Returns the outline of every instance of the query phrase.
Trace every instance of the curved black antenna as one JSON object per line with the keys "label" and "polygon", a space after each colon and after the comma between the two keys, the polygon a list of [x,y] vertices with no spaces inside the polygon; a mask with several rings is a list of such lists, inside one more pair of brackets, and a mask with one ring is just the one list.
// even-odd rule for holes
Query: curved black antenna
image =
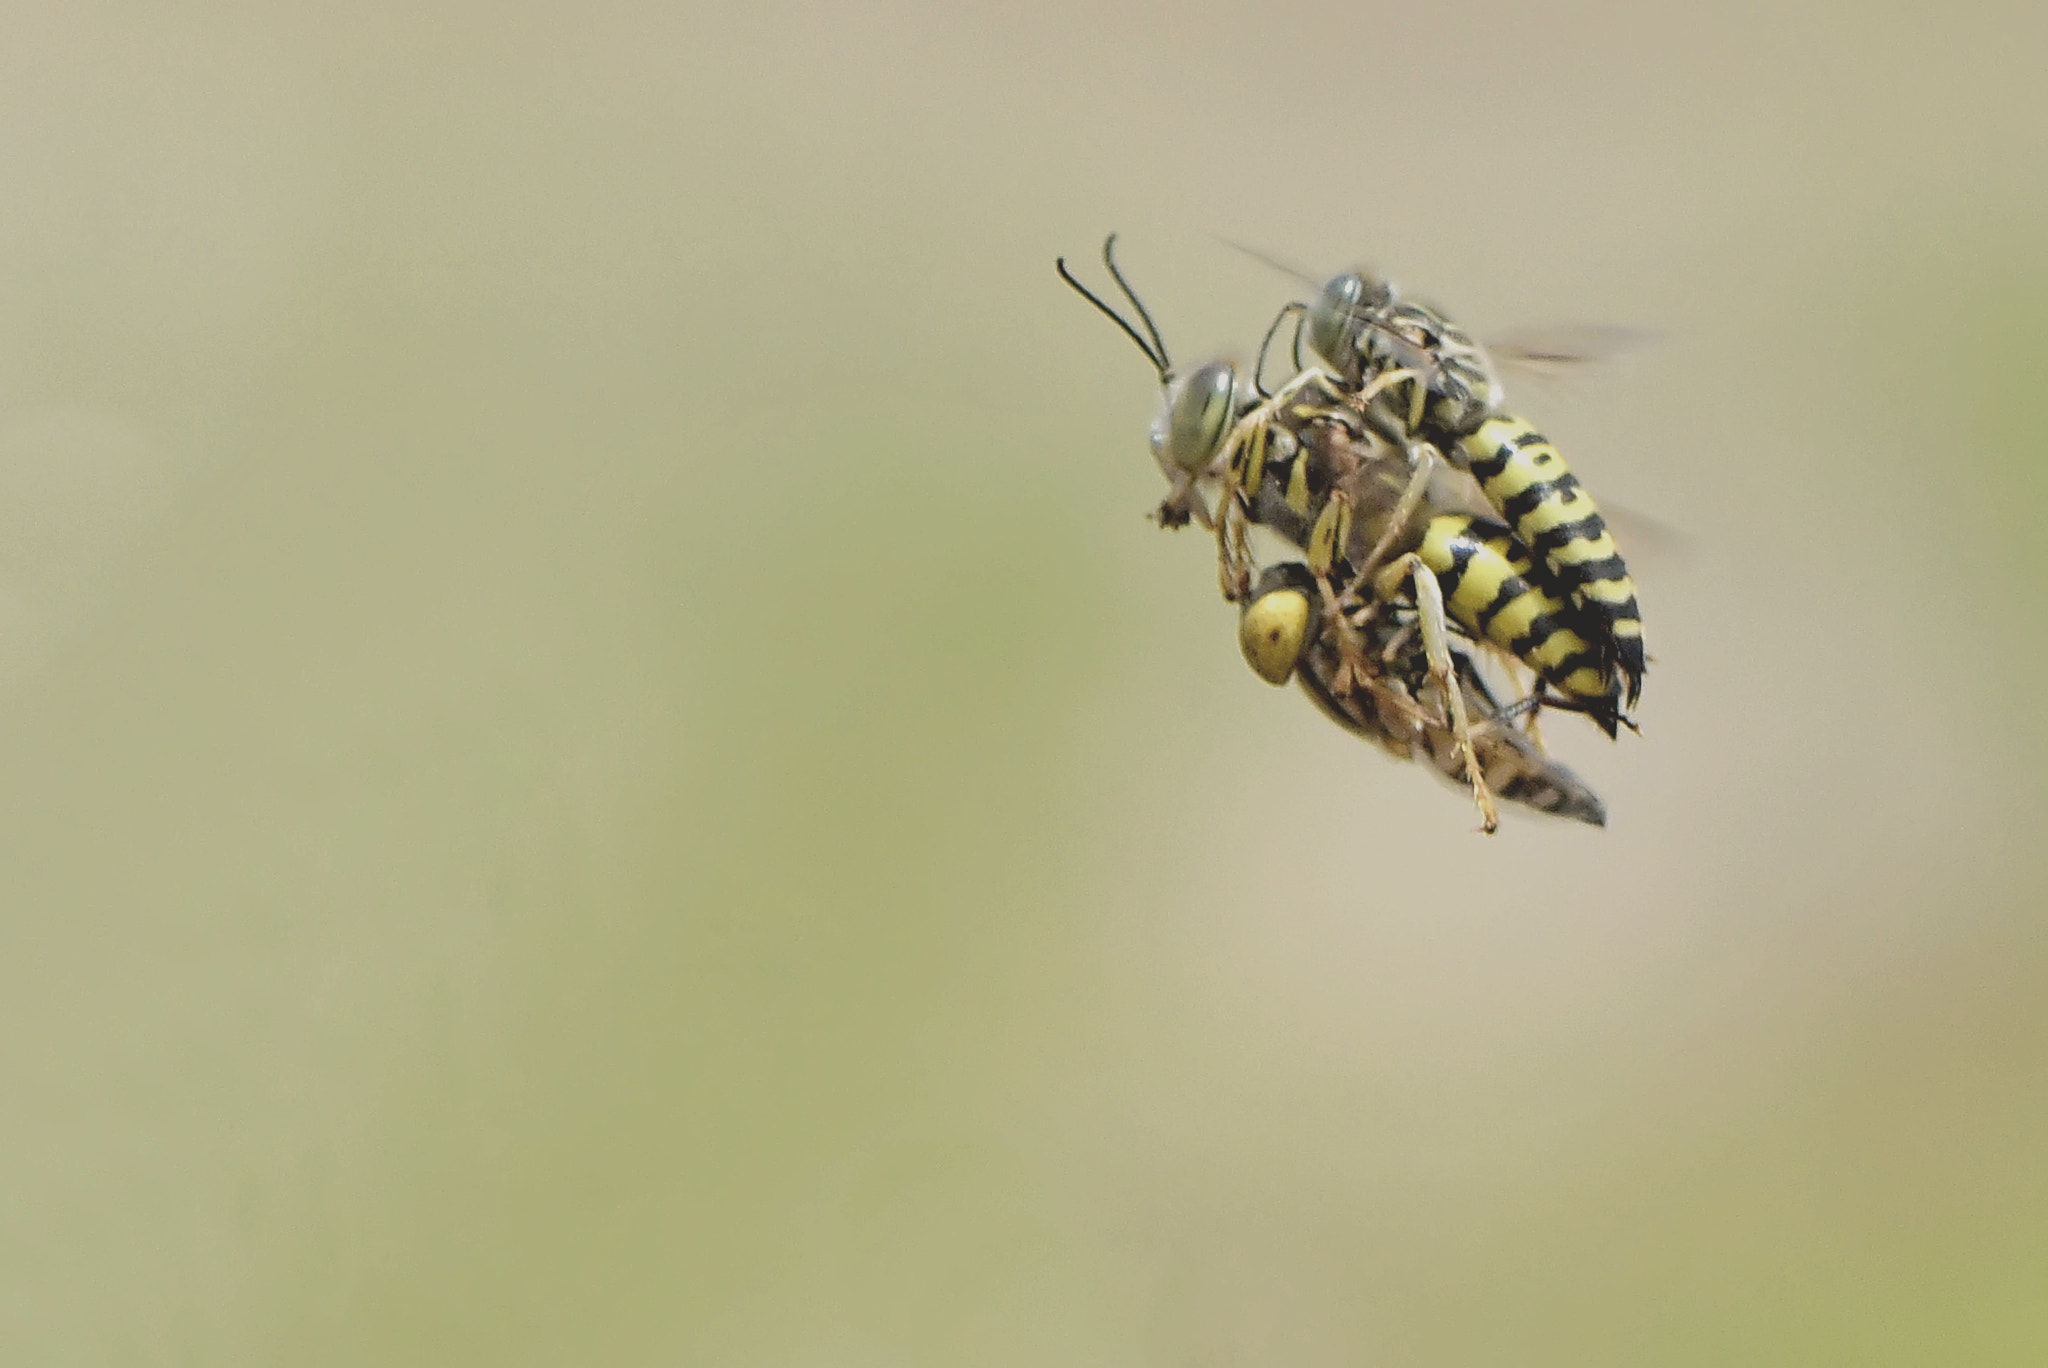
{"label": "curved black antenna", "polygon": [[1065,282],[1119,327],[1140,349],[1158,373],[1162,386],[1168,383],[1169,371],[1164,357],[1155,350],[1142,334],[1119,313],[1074,277],[1067,268],[1063,257],[1056,259],[1056,271]]}
{"label": "curved black antenna", "polygon": [[1263,370],[1271,343],[1285,320],[1292,314],[1295,318],[1294,362],[1297,375],[1303,370],[1300,360],[1300,339],[1307,306],[1299,302],[1291,302],[1280,309],[1265,335],[1259,350],[1252,379],[1255,390],[1261,399],[1271,399],[1271,393],[1263,386]]}
{"label": "curved black antenna", "polygon": [[1172,370],[1167,350],[1162,337],[1147,309],[1125,279],[1114,258],[1114,247],[1117,235],[1113,232],[1106,238],[1103,249],[1103,258],[1105,265],[1127,300],[1131,303],[1142,320],[1156,347],[1163,380]]}

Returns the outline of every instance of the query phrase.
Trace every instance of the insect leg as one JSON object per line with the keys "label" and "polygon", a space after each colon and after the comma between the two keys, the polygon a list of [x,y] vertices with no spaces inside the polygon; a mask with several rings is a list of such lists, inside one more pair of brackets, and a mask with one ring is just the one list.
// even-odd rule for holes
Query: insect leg
{"label": "insect leg", "polygon": [[[1331,383],[1327,373],[1315,369],[1300,373],[1237,420],[1225,438],[1211,467],[1222,471],[1224,486],[1216,517],[1219,552],[1219,574],[1225,601],[1236,602],[1251,589],[1252,568],[1248,541],[1249,501],[1256,497],[1270,445],[1275,439],[1275,420],[1283,406],[1312,383]],[[1291,435],[1281,439],[1291,443]]]}
{"label": "insect leg", "polygon": [[1422,389],[1420,372],[1410,367],[1381,371],[1361,388],[1347,396],[1347,402],[1373,433],[1397,447],[1406,445],[1415,429],[1415,423],[1398,414],[1386,412],[1384,406],[1374,404],[1376,399],[1402,384],[1413,381],[1418,392]]}
{"label": "insect leg", "polygon": [[1251,592],[1252,562],[1243,497],[1234,487],[1227,485],[1219,499],[1215,523],[1218,552],[1219,587],[1226,602],[1242,602]]}
{"label": "insect leg", "polygon": [[1368,666],[1364,641],[1347,616],[1346,608],[1356,606],[1356,593],[1362,578],[1355,576],[1340,593],[1333,576],[1342,563],[1351,530],[1353,509],[1350,497],[1341,490],[1332,491],[1310,532],[1307,547],[1307,565],[1317,584],[1325,617],[1330,623],[1338,647],[1339,665],[1334,682],[1339,691],[1348,691],[1376,675]]}
{"label": "insect leg", "polygon": [[1196,487],[1197,476],[1183,473],[1176,476],[1168,494],[1151,516],[1164,529],[1178,529],[1193,520],[1205,530],[1213,530],[1214,522],[1205,501]]}
{"label": "insect leg", "polygon": [[1411,479],[1396,504],[1385,530],[1360,566],[1358,572],[1361,581],[1375,574],[1393,548],[1406,534],[1409,524],[1426,499],[1436,472],[1437,455],[1426,443],[1412,449],[1418,453]]}
{"label": "insect leg", "polygon": [[1443,597],[1434,574],[1418,556],[1411,552],[1395,560],[1378,576],[1377,585],[1382,595],[1392,597],[1406,580],[1412,589],[1430,677],[1445,698],[1455,744],[1482,820],[1482,830],[1490,835],[1498,827],[1498,814],[1486,778],[1478,760],[1464,698],[1449,649],[1450,628],[1447,624]]}
{"label": "insect leg", "polygon": [[1269,427],[1284,406],[1295,396],[1312,384],[1320,384],[1332,394],[1340,392],[1334,378],[1320,368],[1309,368],[1298,373],[1279,389],[1246,411],[1233,426],[1220,449],[1219,460],[1227,469],[1236,463],[1238,451],[1256,434]]}

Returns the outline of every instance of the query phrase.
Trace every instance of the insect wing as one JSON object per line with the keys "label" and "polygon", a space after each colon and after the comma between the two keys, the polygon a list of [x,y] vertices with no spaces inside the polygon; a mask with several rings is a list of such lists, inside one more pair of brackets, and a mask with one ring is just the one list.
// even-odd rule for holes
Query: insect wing
{"label": "insect wing", "polygon": [[1483,344],[1495,363],[1522,375],[1542,379],[1585,373],[1632,356],[1655,344],[1658,335],[1647,330],[1608,324],[1563,324],[1515,329],[1487,337]]}

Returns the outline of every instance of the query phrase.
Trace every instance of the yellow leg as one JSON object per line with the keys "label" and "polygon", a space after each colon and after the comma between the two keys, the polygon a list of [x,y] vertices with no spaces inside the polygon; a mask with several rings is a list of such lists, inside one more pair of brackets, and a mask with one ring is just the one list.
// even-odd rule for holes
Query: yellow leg
{"label": "yellow leg", "polygon": [[1420,371],[1405,368],[1381,372],[1349,399],[1354,407],[1362,410],[1381,394],[1397,385],[1412,380],[1421,381]]}
{"label": "yellow leg", "polygon": [[1247,443],[1270,427],[1284,405],[1309,384],[1321,380],[1327,382],[1328,378],[1321,370],[1313,369],[1300,373],[1268,398],[1255,405],[1236,421],[1226,436],[1213,465],[1227,472],[1233,468],[1237,454]]}
{"label": "yellow leg", "polygon": [[1434,575],[1415,553],[1407,553],[1388,565],[1375,582],[1382,597],[1395,597],[1405,580],[1413,593],[1430,676],[1444,696],[1453,736],[1466,776],[1482,818],[1482,830],[1490,834],[1498,828],[1498,813],[1477,757],[1463,693],[1450,655],[1448,626],[1441,590]]}
{"label": "yellow leg", "polygon": [[1227,466],[1230,456],[1252,431],[1270,424],[1288,402],[1312,384],[1319,384],[1333,396],[1343,393],[1341,386],[1334,376],[1320,368],[1312,367],[1300,372],[1270,396],[1246,412],[1233,427],[1222,449],[1221,460]]}
{"label": "yellow leg", "polygon": [[1215,523],[1218,551],[1219,587],[1226,602],[1240,603],[1250,592],[1253,568],[1248,536],[1248,521],[1241,494],[1227,485],[1219,499]]}
{"label": "yellow leg", "polygon": [[1438,457],[1433,448],[1425,444],[1418,444],[1410,449],[1415,455],[1415,466],[1409,482],[1397,503],[1380,538],[1357,569],[1359,581],[1363,581],[1376,573],[1396,544],[1407,534],[1409,525],[1426,500],[1435,476]]}
{"label": "yellow leg", "polygon": [[1356,620],[1346,615],[1325,618],[1325,629],[1337,634],[1341,659],[1347,640],[1353,644],[1359,668],[1348,671],[1342,664],[1332,683],[1332,693],[1366,726],[1373,725],[1362,714],[1358,702],[1359,693],[1369,694],[1382,715],[1390,711],[1412,728],[1442,728],[1442,719],[1428,711],[1399,685],[1388,681],[1382,672],[1387,660],[1372,662],[1363,649],[1363,628],[1382,605],[1376,600],[1364,608]]}
{"label": "yellow leg", "polygon": [[1340,592],[1332,576],[1349,543],[1354,508],[1347,492],[1333,489],[1311,529],[1306,545],[1306,563],[1319,588],[1325,620],[1331,623],[1338,649],[1339,666],[1333,682],[1336,689],[1346,693],[1377,674],[1368,665],[1363,639],[1347,618],[1347,609],[1356,606],[1356,590],[1362,578],[1356,577]]}
{"label": "yellow leg", "polygon": [[1251,442],[1262,440],[1285,405],[1312,384],[1321,384],[1333,394],[1339,393],[1335,378],[1315,367],[1300,372],[1270,397],[1251,408],[1234,424],[1208,469],[1222,473],[1224,485],[1215,518],[1219,552],[1219,578],[1225,600],[1237,603],[1249,589],[1252,569],[1246,528],[1249,523],[1247,500],[1256,496],[1257,489],[1242,489],[1237,467],[1239,453]]}
{"label": "yellow leg", "polygon": [[[1360,389],[1345,396],[1347,405],[1358,414],[1369,430],[1395,446],[1404,445],[1409,441],[1419,422],[1419,410],[1411,403],[1408,412],[1390,411],[1384,406],[1376,408],[1373,402],[1399,385],[1412,381],[1415,392],[1419,394],[1425,389],[1422,373],[1414,369],[1404,368],[1380,372]],[[1398,404],[1398,396],[1388,402]]]}

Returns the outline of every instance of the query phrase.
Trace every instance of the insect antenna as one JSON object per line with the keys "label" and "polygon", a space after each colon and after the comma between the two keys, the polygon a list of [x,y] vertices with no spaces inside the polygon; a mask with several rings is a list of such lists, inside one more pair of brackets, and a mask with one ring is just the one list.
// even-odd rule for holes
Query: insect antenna
{"label": "insect antenna", "polygon": [[[1114,323],[1137,345],[1158,374],[1162,387],[1170,381],[1170,369],[1162,344],[1155,345],[1158,333],[1140,304],[1139,311],[1155,341],[1150,341],[1119,312],[1077,279],[1068,269],[1062,256],[1056,260],[1056,271],[1066,283]],[[1118,274],[1117,281],[1127,297],[1137,301]],[[1110,235],[1109,243],[1114,243],[1114,235]],[[1105,257],[1110,248],[1105,244]]]}
{"label": "insect antenna", "polygon": [[1261,343],[1253,376],[1253,385],[1261,399],[1270,399],[1272,394],[1263,386],[1263,371],[1270,347],[1284,321],[1291,315],[1295,318],[1295,335],[1293,345],[1293,361],[1297,374],[1303,369],[1300,350],[1302,330],[1307,307],[1299,302],[1290,302],[1279,311]]}
{"label": "insect antenna", "polygon": [[1106,267],[1125,297],[1136,310],[1155,346],[1162,376],[1170,374],[1172,369],[1167,349],[1162,336],[1148,310],[1124,277],[1114,257],[1114,249],[1117,235],[1112,233],[1106,238],[1103,249],[1103,259]]}

